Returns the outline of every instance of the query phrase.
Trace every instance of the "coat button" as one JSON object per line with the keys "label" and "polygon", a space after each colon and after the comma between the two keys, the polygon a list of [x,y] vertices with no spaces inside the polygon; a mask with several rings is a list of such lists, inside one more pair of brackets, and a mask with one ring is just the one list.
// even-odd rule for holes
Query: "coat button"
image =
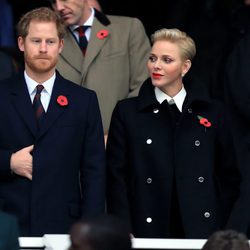
{"label": "coat button", "polygon": [[198,146],[196,147],[200,146],[200,141],[198,140],[195,141],[195,146]]}
{"label": "coat button", "polygon": [[147,139],[146,142],[147,144],[151,144],[152,143],[152,139]]}
{"label": "coat button", "polygon": [[205,182],[204,181],[204,176],[203,178],[202,176],[198,178],[198,181],[201,183]]}
{"label": "coat button", "polygon": [[151,178],[147,178],[147,183],[150,184],[152,183],[152,179]]}
{"label": "coat button", "polygon": [[192,114],[190,113],[192,113],[192,108],[188,108],[188,113]]}
{"label": "coat button", "polygon": [[159,109],[155,108],[154,110],[153,108],[153,113],[155,113],[155,114],[159,112]]}
{"label": "coat button", "polygon": [[209,218],[210,217],[210,213],[209,212],[205,212],[204,215],[205,218]]}
{"label": "coat button", "polygon": [[153,222],[152,221],[152,219],[153,218],[150,217],[146,218],[146,222],[149,223]]}

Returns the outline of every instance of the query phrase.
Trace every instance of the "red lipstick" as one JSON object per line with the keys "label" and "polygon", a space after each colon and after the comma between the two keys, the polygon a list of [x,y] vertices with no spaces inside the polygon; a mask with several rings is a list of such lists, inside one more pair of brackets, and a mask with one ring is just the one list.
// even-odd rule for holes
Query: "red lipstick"
{"label": "red lipstick", "polygon": [[152,73],[152,78],[157,79],[161,78],[163,76],[160,74],[156,73]]}

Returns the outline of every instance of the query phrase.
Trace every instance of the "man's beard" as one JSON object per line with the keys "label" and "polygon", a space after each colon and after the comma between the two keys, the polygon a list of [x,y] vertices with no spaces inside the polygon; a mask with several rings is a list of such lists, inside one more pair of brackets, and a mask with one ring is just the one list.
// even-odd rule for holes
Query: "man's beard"
{"label": "man's beard", "polygon": [[32,58],[27,55],[26,53],[25,58],[25,62],[30,69],[35,73],[45,73],[50,71],[54,68],[55,68],[57,62],[57,58],[53,58],[49,56],[45,55],[41,55],[32,57]]}

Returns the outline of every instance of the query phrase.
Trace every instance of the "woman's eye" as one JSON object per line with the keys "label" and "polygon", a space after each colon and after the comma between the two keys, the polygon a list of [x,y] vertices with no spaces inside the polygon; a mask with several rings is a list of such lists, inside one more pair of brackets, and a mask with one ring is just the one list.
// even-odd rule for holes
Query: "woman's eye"
{"label": "woman's eye", "polygon": [[171,63],[173,60],[170,58],[165,58],[162,60],[166,63]]}
{"label": "woman's eye", "polygon": [[150,56],[149,59],[149,61],[154,62],[156,61],[156,58],[154,56]]}

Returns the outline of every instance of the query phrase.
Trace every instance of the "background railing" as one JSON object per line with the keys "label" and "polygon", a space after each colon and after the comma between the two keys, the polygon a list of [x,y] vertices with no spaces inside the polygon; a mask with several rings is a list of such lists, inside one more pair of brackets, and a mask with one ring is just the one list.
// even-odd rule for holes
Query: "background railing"
{"label": "background railing", "polygon": [[[172,249],[189,250],[194,250],[201,249],[207,240],[205,239],[200,240],[196,239],[162,239],[136,238],[132,240],[132,245],[134,249],[164,249],[168,250]],[[27,249],[31,250],[35,249],[56,250],[67,250],[70,244],[69,235],[45,235],[42,237],[20,237],[19,240],[20,245],[20,249]]]}

